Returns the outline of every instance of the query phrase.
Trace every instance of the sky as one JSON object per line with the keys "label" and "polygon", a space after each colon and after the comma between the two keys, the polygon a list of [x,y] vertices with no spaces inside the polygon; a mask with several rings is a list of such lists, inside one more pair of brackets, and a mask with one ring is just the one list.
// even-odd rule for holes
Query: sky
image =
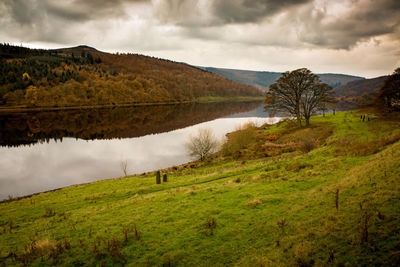
{"label": "sky", "polygon": [[62,0],[0,0],[0,42],[39,48],[55,48],[75,46],[85,44],[106,52],[123,52],[136,53],[163,58],[199,66],[208,66],[250,70],[283,72],[305,67],[316,73],[342,73],[362,76],[369,78],[390,74],[400,65],[400,0],[217,0]]}

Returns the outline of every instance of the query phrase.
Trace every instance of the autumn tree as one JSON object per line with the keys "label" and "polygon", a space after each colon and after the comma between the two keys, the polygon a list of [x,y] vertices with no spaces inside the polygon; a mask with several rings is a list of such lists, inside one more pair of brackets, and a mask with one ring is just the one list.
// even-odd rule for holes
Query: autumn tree
{"label": "autumn tree", "polygon": [[400,68],[397,68],[393,73],[386,78],[379,90],[377,95],[376,102],[377,106],[382,109],[386,111],[400,111]]}
{"label": "autumn tree", "polygon": [[26,91],[25,95],[25,99],[27,103],[31,106],[36,106],[36,104],[38,97],[38,89],[34,86],[29,86]]}
{"label": "autumn tree", "polygon": [[320,108],[322,103],[331,101],[330,94],[331,87],[328,85],[321,82],[318,76],[314,74],[309,70],[305,68],[301,68],[290,72],[285,72],[275,83],[270,85],[269,90],[266,95],[265,103],[267,104],[267,108],[270,108],[275,111],[280,111],[288,113],[296,118],[298,126],[302,127],[301,120],[304,115],[307,127],[309,125],[309,121],[312,114],[314,112]]}

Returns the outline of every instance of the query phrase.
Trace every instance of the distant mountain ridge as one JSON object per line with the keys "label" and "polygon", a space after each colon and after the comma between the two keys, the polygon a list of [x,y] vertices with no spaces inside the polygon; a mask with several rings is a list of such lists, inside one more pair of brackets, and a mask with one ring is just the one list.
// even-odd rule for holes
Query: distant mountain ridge
{"label": "distant mountain ridge", "polygon": [[[242,83],[254,86],[259,88],[265,90],[280,77],[282,73],[278,72],[258,71],[245,70],[233,69],[220,68],[210,67],[198,67],[207,71],[221,75],[233,81]],[[351,81],[360,80],[366,79],[363,77],[344,74],[322,73],[324,74],[317,74],[320,78],[322,82],[326,83],[335,88],[336,87],[343,85]]]}

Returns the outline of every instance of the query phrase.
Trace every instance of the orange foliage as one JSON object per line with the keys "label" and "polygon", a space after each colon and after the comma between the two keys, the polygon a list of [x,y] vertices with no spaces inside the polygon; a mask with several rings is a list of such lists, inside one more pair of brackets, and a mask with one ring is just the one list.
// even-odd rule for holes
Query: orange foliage
{"label": "orange foliage", "polygon": [[266,138],[268,141],[274,141],[278,139],[278,136],[275,134],[268,134]]}

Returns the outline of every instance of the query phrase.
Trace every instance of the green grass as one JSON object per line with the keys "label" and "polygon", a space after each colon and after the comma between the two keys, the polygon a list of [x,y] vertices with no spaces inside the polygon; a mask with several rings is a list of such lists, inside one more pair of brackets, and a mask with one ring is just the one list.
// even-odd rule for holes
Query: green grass
{"label": "green grass", "polygon": [[[216,156],[211,159],[168,170],[168,183],[155,185],[155,174],[102,181],[65,188],[60,190],[0,204],[0,259],[6,265],[108,265],[129,265],[220,266],[227,265],[248,266],[327,265],[338,266],[395,265],[400,263],[400,142],[381,143],[378,149],[366,149],[362,154],[352,153],[351,146],[373,146],[372,142],[400,133],[399,119],[387,120],[381,118],[365,122],[359,121],[360,114],[353,111],[312,118],[312,128],[294,129],[289,122],[258,129],[260,138],[242,150],[239,157]],[[307,153],[297,150],[266,157],[253,151],[269,132],[280,136],[275,142],[281,144],[294,140],[299,141],[325,134],[324,138],[316,142],[316,148]],[[339,150],[344,138],[351,138],[347,150]],[[334,206],[337,189],[339,189],[339,210]]]}

